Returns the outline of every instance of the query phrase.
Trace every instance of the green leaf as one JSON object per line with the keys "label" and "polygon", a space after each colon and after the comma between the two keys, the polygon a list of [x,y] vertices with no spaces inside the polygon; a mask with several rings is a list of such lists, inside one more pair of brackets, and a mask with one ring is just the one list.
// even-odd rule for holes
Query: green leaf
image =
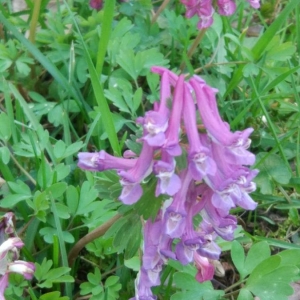
{"label": "green leaf", "polygon": [[68,186],[67,190],[66,191],[66,199],[67,205],[71,213],[71,214],[75,215],[78,208],[79,196],[77,189],[73,186]]}
{"label": "green leaf", "polygon": [[6,208],[13,208],[15,205],[24,200],[31,198],[31,196],[27,195],[13,194],[9,194],[11,195],[6,196],[1,200],[0,205],[1,207]]}
{"label": "green leaf", "polygon": [[99,269],[97,268],[95,268],[95,272],[93,273],[88,273],[87,278],[89,282],[96,286],[100,284],[101,282],[101,274]]}
{"label": "green leaf", "polygon": [[249,290],[245,289],[241,289],[238,296],[237,300],[252,300],[254,299],[253,296]]}
{"label": "green leaf", "polygon": [[37,263],[35,263],[35,265],[36,269],[34,274],[36,279],[39,281],[42,281],[46,279],[47,278],[47,274],[51,268],[53,264],[53,262],[52,260],[48,260],[45,258],[44,258],[41,264]]}
{"label": "green leaf", "polygon": [[66,146],[64,142],[65,141],[59,140],[59,142],[58,140],[54,146],[54,154],[56,158],[59,158],[63,157],[64,154],[66,150]]}
{"label": "green leaf", "polygon": [[10,159],[10,149],[9,151],[8,147],[4,146],[2,147],[0,147],[0,155],[2,160],[5,165],[7,165],[9,163]]}
{"label": "green leaf", "polygon": [[11,130],[10,121],[8,117],[4,112],[0,113],[0,139],[5,140],[3,141],[8,141],[10,139],[11,135]]}
{"label": "green leaf", "polygon": [[272,40],[272,39],[282,27],[283,25],[286,21],[289,15],[296,7],[299,3],[296,1],[292,1],[290,2],[289,2],[275,19],[269,27],[261,36],[255,45],[252,50],[254,56],[256,60],[260,58],[265,52],[264,50],[266,49],[268,45]]}
{"label": "green leaf", "polygon": [[170,300],[196,300],[194,299],[200,300],[217,299],[225,293],[222,291],[218,291],[214,290],[210,282],[199,283],[192,275],[182,272],[178,272],[174,274],[173,278],[176,288],[183,290],[180,292],[178,292],[171,296]]}
{"label": "green leaf", "polygon": [[69,208],[66,206],[60,203],[55,203],[58,214],[58,217],[64,219],[69,219],[70,217]]}
{"label": "green leaf", "polygon": [[63,195],[67,188],[67,184],[64,182],[60,182],[52,185],[46,189],[47,194],[51,195],[54,199],[56,199]]}
{"label": "green leaf", "polygon": [[124,264],[126,267],[135,271],[139,271],[141,264],[140,258],[136,256],[133,257],[129,259],[124,261]]}
{"label": "green leaf", "polygon": [[281,259],[281,265],[295,265],[298,267],[300,267],[300,259],[299,261],[300,253],[300,249],[291,249],[289,250],[285,250],[277,254]]}
{"label": "green leaf", "polygon": [[259,187],[262,194],[272,194],[274,187],[274,182],[278,182],[280,184],[287,184],[291,177],[291,172],[287,167],[285,163],[279,156],[275,154],[263,153],[259,153],[257,156],[257,161],[263,160],[260,164],[258,162],[260,171],[254,181],[256,182],[258,187]]}
{"label": "green leaf", "polygon": [[239,242],[235,241],[233,241],[231,247],[231,257],[234,264],[241,276],[241,278],[244,278],[247,274],[246,270],[245,269],[245,254],[244,250],[242,246]]}
{"label": "green leaf", "polygon": [[40,300],[69,300],[69,297],[65,296],[61,297],[60,296],[61,293],[57,291],[53,291],[55,292],[51,292],[41,295],[39,299]]}
{"label": "green leaf", "polygon": [[31,196],[31,191],[28,185],[22,181],[20,180],[15,181],[17,182],[10,182],[8,181],[7,183],[12,192],[16,193],[17,194]]}
{"label": "green leaf", "polygon": [[291,42],[281,43],[279,37],[274,41],[276,42],[276,46],[272,47],[268,52],[267,50],[266,59],[268,60],[281,61],[285,61],[291,58],[291,56],[295,53],[296,49],[295,45]]}
{"label": "green leaf", "polygon": [[98,194],[97,190],[87,181],[86,181],[82,184],[81,188],[79,202],[78,207],[76,213],[76,215],[82,215],[91,212],[94,208],[93,204],[92,202],[97,198]]}
{"label": "green leaf", "polygon": [[253,269],[260,263],[266,259],[271,256],[270,248],[267,242],[262,241],[251,246],[246,258],[244,267],[246,272],[247,272],[247,275],[252,273]]}

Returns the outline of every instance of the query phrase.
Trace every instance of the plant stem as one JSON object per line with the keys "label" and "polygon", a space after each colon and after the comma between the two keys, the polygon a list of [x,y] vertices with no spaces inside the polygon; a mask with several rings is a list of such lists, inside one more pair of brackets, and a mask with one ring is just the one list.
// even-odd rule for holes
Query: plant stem
{"label": "plant stem", "polygon": [[13,155],[10,151],[10,156],[12,160],[13,160],[16,165],[25,176],[31,181],[34,186],[36,186],[36,180],[24,169]]}
{"label": "plant stem", "polygon": [[70,251],[68,257],[69,266],[71,266],[76,258],[77,258],[78,254],[85,246],[87,244],[91,242],[95,239],[105,234],[105,232],[122,216],[119,214],[116,215],[109,220],[89,233],[87,234],[78,241]]}
{"label": "plant stem", "polygon": [[244,281],[239,281],[235,283],[228,287],[229,288],[224,289],[225,294],[226,293],[234,288],[239,286],[247,280],[242,280]]}
{"label": "plant stem", "polygon": [[151,23],[151,24],[155,23],[158,17],[162,11],[163,11],[170,1],[171,0],[164,0],[163,2],[156,12],[152,18]]}
{"label": "plant stem", "polygon": [[32,43],[36,42],[35,41],[35,37],[38,20],[40,12],[41,2],[41,0],[35,0],[34,3],[33,8],[33,12],[30,24],[29,37],[29,41]]}
{"label": "plant stem", "polygon": [[[200,30],[197,36],[187,54],[187,55],[188,58],[192,58],[191,57],[195,51],[197,47],[201,41],[204,36],[207,29],[206,28],[201,30]],[[183,61],[180,67],[181,72],[184,69],[185,65],[185,64]]]}

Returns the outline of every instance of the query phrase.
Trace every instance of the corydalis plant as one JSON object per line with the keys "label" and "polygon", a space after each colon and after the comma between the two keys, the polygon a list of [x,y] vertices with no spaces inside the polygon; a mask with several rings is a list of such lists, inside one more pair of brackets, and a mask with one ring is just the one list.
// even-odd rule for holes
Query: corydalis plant
{"label": "corydalis plant", "polygon": [[[199,16],[198,29],[202,29],[207,28],[211,26],[213,22],[213,15],[215,11],[212,0],[181,0],[181,2],[186,8],[186,18],[190,18],[195,15]],[[236,5],[235,1],[231,0],[218,0],[216,3],[216,9],[220,15],[229,16],[234,13],[236,9]],[[247,0],[252,7],[258,9],[260,6],[260,0]]]}
{"label": "corydalis plant", "polygon": [[[144,241],[142,266],[136,280],[136,295],[134,299],[156,299],[150,288],[160,284],[160,272],[170,257],[184,264],[194,262],[198,270],[196,278],[201,282],[212,279],[214,272],[213,260],[218,260],[221,250],[215,241],[218,236],[226,240],[232,240],[237,223],[236,218],[230,215],[230,209],[237,206],[250,210],[255,209],[256,204],[248,194],[256,189],[252,181],[258,171],[247,168],[255,162],[255,157],[248,149],[250,145],[249,135],[254,131],[250,128],[243,131],[231,132],[229,124],[223,121],[219,113],[215,96],[218,91],[207,85],[202,78],[195,76],[186,81],[183,75],[178,75],[162,67],[153,67],[152,72],[161,75],[160,102],[154,104],[154,109],[138,119],[137,123],[143,127],[142,148],[139,158],[116,158],[102,151],[98,153],[79,153],[79,166],[85,170],[101,171],[114,168],[120,176],[120,182],[123,188],[119,199],[125,204],[134,204],[143,194],[143,179],[153,173],[158,180],[154,197],[163,194],[167,197],[154,221],[147,220],[144,226]],[[176,165],[176,156],[186,159],[186,168],[180,170]],[[201,215],[201,222],[195,226],[194,218]],[[203,132],[199,132],[198,115],[201,119]]]}
{"label": "corydalis plant", "polygon": [[20,238],[16,236],[13,221],[14,216],[13,213],[6,213],[0,220],[0,300],[5,300],[4,292],[8,285],[9,273],[17,273],[23,275],[24,279],[31,280],[35,270],[35,266],[33,263],[19,260],[19,249],[25,245]]}

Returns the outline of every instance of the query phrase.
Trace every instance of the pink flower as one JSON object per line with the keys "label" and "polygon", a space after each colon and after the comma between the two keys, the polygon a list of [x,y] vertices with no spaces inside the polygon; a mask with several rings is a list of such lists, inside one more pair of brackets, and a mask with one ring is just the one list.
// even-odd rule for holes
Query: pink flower
{"label": "pink flower", "polygon": [[101,10],[103,6],[103,0],[90,0],[90,7],[97,10]]}
{"label": "pink flower", "polygon": [[214,273],[214,267],[209,261],[206,257],[203,257],[196,252],[194,254],[194,259],[196,267],[198,271],[196,275],[196,280],[200,282],[202,282],[213,279]]}

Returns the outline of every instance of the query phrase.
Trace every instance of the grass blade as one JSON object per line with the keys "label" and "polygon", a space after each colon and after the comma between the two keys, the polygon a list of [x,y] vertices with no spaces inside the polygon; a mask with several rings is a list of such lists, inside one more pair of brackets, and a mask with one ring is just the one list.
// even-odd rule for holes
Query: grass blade
{"label": "grass blade", "polygon": [[115,4],[115,0],[108,0],[110,1],[105,1],[104,7],[104,11],[103,22],[101,28],[101,37],[99,41],[98,51],[97,58],[96,70],[99,75],[101,75],[105,56],[111,32]]}
{"label": "grass blade", "polygon": [[0,12],[0,22],[14,35],[16,39],[18,39],[21,44],[25,46],[35,59],[39,61],[43,66],[53,77],[74,99],[81,110],[86,120],[89,121],[89,117],[86,111],[90,111],[91,109],[87,104],[84,99],[79,90],[68,82],[68,81],[50,60],[44,55],[42,53],[38,48],[25,38],[17,29],[14,25],[10,23],[8,19]]}
{"label": "grass blade", "polygon": [[[99,76],[91,58],[86,44],[81,33],[78,25],[73,13],[70,9],[65,0],[64,1],[68,9],[69,13],[72,18],[84,51],[84,55],[86,59],[90,75],[92,85],[94,93],[96,100],[101,112],[101,117],[102,123],[107,134],[111,146],[115,154],[121,156],[121,152],[119,143],[112,117],[108,103],[104,95],[103,89],[99,79]],[[103,32],[103,27],[102,30]]]}
{"label": "grass blade", "polygon": [[293,0],[288,3],[281,12],[280,14],[270,26],[259,39],[252,49],[252,52],[254,56],[254,59],[257,60],[265,53],[265,50],[268,45],[276,34],[283,26],[290,13],[298,6],[299,6],[299,1],[295,1]]}

